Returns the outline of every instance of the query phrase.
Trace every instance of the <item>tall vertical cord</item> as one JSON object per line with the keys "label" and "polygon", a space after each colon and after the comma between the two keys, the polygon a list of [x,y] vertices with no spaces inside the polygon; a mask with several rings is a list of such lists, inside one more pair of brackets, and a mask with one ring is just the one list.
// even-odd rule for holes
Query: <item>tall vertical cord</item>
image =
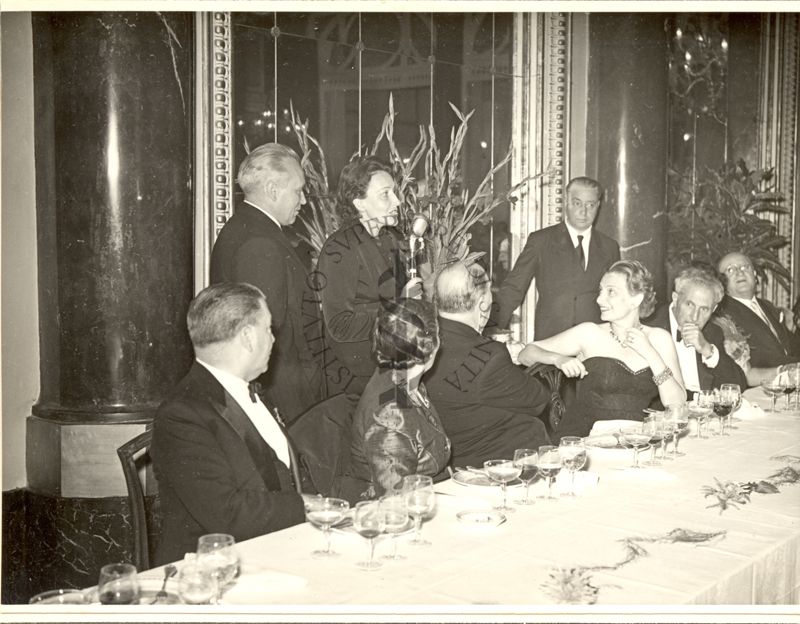
{"label": "tall vertical cord", "polygon": [[274,23],[273,30],[273,66],[273,100],[274,122],[274,136],[273,140],[276,144],[278,141],[278,127],[279,123],[278,106],[278,39],[280,32],[278,26],[277,12],[273,12],[274,17],[273,18]]}

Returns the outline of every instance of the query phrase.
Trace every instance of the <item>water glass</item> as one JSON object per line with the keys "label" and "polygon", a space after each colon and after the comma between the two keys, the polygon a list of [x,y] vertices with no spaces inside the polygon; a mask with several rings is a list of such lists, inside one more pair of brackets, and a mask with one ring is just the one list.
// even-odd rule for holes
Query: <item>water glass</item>
{"label": "water glass", "polygon": [[127,563],[116,563],[103,566],[100,571],[98,585],[98,599],[101,604],[114,605],[127,605],[136,603],[139,597],[139,585],[136,567]]}
{"label": "water glass", "polygon": [[209,568],[197,562],[196,556],[189,560],[185,561],[179,572],[177,582],[177,591],[182,603],[190,605],[204,605],[211,604],[216,598],[218,590],[215,570]]}
{"label": "water glass", "polygon": [[559,448],[559,454],[562,462],[562,466],[567,469],[570,476],[570,483],[569,490],[562,495],[575,497],[576,495],[574,486],[575,472],[580,470],[585,464],[587,460],[587,454],[583,439],[579,437],[571,436],[565,436],[560,439]]}
{"label": "water glass", "polygon": [[408,475],[403,478],[402,487],[402,492],[405,499],[408,514],[413,518],[415,527],[415,537],[409,543],[415,546],[429,546],[430,542],[423,539],[421,535],[421,527],[423,516],[432,513],[435,507],[435,495],[432,478],[424,475]]}
{"label": "water glass", "polygon": [[382,563],[374,560],[374,539],[384,531],[385,527],[385,517],[381,509],[379,501],[362,501],[357,503],[354,509],[353,520],[353,527],[361,536],[367,539],[369,546],[369,556],[368,560],[358,562],[356,565],[365,570],[373,570],[382,567]]}
{"label": "water glass", "polygon": [[215,533],[202,536],[198,539],[197,554],[197,563],[210,569],[217,583],[215,602],[218,604],[225,587],[232,583],[238,571],[239,560],[235,548],[235,542],[234,537],[228,534]]}
{"label": "water glass", "polygon": [[562,467],[561,458],[559,454],[558,447],[551,445],[543,445],[538,448],[539,459],[538,470],[541,475],[544,476],[547,482],[547,495],[542,497],[551,500],[559,500],[553,495],[552,488],[553,481],[560,471]]}
{"label": "water glass", "polygon": [[388,495],[381,498],[381,510],[384,516],[385,527],[383,531],[391,536],[392,550],[391,554],[382,555],[381,558],[395,561],[405,559],[405,556],[397,553],[397,534],[405,530],[408,523],[409,516],[405,499],[402,495]]}
{"label": "water glass", "polygon": [[515,503],[526,505],[533,504],[534,502],[529,495],[530,486],[537,475],[538,453],[537,449],[515,449],[513,461],[520,469],[520,478],[526,485],[524,499],[516,500]]}
{"label": "water glass", "polygon": [[632,468],[641,468],[638,458],[640,449],[649,446],[651,437],[644,429],[643,423],[623,428],[620,432],[623,443],[632,447],[634,451],[634,456]]}

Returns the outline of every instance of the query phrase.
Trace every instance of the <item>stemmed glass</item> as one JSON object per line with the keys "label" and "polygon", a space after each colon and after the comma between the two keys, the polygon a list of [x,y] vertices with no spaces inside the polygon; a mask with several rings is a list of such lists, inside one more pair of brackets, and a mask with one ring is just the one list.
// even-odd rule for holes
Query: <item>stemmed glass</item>
{"label": "stemmed glass", "polygon": [[384,555],[380,558],[392,560],[403,560],[406,556],[397,554],[397,534],[405,529],[409,516],[405,499],[402,495],[387,495],[381,499],[381,510],[384,516],[385,525],[384,530],[386,533],[391,535],[392,553]]}
{"label": "stemmed glass", "polygon": [[570,476],[570,486],[568,491],[563,494],[565,496],[576,496],[574,485],[575,472],[579,470],[585,465],[587,458],[586,449],[582,438],[573,436],[565,436],[560,439],[559,448],[559,454],[562,462],[562,466],[567,469]]}
{"label": "stemmed glass", "polygon": [[513,463],[520,468],[520,474],[519,478],[526,484],[525,495],[524,499],[516,500],[516,503],[526,505],[535,503],[529,496],[530,485],[537,475],[538,452],[534,449],[516,449],[514,453]]}
{"label": "stemmed glass", "polygon": [[733,413],[741,406],[742,398],[741,387],[737,384],[722,384],[720,387],[720,397],[725,400],[730,402],[732,408],[728,415],[728,422],[727,426],[729,431],[739,428],[732,424],[733,418]]}
{"label": "stemmed glass", "polygon": [[336,498],[312,498],[310,497],[305,500],[305,506],[306,516],[309,522],[318,527],[323,531],[326,545],[323,550],[316,550],[312,552],[312,556],[317,557],[333,557],[338,556],[337,552],[331,550],[331,527],[342,519],[350,506],[347,500]]}
{"label": "stemmed glass", "polygon": [[769,381],[762,381],[760,385],[762,389],[772,400],[771,414],[776,412],[776,400],[779,395],[783,394],[783,385],[779,382],[775,380],[771,380]]}
{"label": "stemmed glass", "polygon": [[409,543],[416,546],[427,546],[431,543],[421,538],[421,526],[423,516],[432,512],[435,506],[435,495],[432,478],[424,475],[408,475],[403,478],[402,490],[408,513],[414,519],[415,529],[415,537]]}
{"label": "stemmed glass", "polygon": [[639,424],[623,428],[620,432],[624,442],[632,447],[634,451],[634,456],[632,468],[642,468],[639,464],[638,459],[640,449],[649,445],[651,437],[644,429],[643,425]]}
{"label": "stemmed glass", "polygon": [[656,457],[656,450],[661,442],[663,445],[664,433],[664,424],[663,417],[657,414],[652,414],[644,418],[643,423],[643,431],[648,435],[652,450],[651,459],[645,462],[645,465],[652,466],[660,466],[661,462]]}
{"label": "stemmed glass", "polygon": [[198,540],[197,551],[197,560],[198,564],[210,570],[216,581],[216,589],[215,604],[218,604],[224,588],[234,580],[238,570],[239,560],[235,548],[235,540],[230,534],[214,533],[201,536]]}
{"label": "stemmed glass", "polygon": [[538,448],[539,459],[538,470],[541,475],[545,477],[548,485],[547,490],[547,495],[542,497],[551,500],[559,500],[552,494],[552,485],[555,478],[561,470],[562,465],[561,458],[559,454],[558,447],[550,445],[543,445]]}
{"label": "stemmed glass", "polygon": [[136,567],[127,563],[115,563],[103,566],[100,571],[98,586],[98,599],[101,604],[112,605],[123,605],[134,604],[139,598],[139,586]]}
{"label": "stemmed glass", "polygon": [[666,421],[672,428],[673,444],[672,457],[685,456],[685,453],[678,451],[678,445],[680,436],[688,427],[689,420],[688,413],[688,408],[686,404],[668,405],[665,410],[665,417]]}
{"label": "stemmed glass", "polygon": [[733,399],[729,393],[725,394],[718,390],[719,391],[715,391],[715,395],[713,411],[719,423],[719,433],[716,435],[725,436],[730,435],[730,433],[725,431],[725,423],[732,412],[734,406]]}
{"label": "stemmed glass", "polygon": [[491,480],[500,483],[503,497],[502,505],[494,507],[496,510],[507,513],[514,512],[515,509],[507,505],[507,484],[520,476],[521,472],[521,467],[512,460],[506,459],[493,459],[484,462],[484,470]]}
{"label": "stemmed glass", "polygon": [[787,410],[791,410],[791,397],[797,388],[797,380],[793,369],[790,369],[781,376],[783,392],[786,396],[787,402]]}
{"label": "stemmed glass", "polygon": [[217,594],[217,585],[214,575],[214,571],[198,563],[195,555],[191,554],[192,559],[188,559],[191,555],[187,554],[187,559],[181,567],[178,577],[177,590],[182,603],[192,605],[210,604]]}
{"label": "stemmed glass", "polygon": [[708,418],[713,411],[713,393],[706,391],[695,393],[695,400],[687,404],[689,418],[695,418],[697,425],[694,437],[704,439],[708,437],[703,434],[703,425],[707,426]]}
{"label": "stemmed glass", "polygon": [[382,567],[382,563],[374,560],[374,539],[384,531],[386,524],[380,501],[363,501],[357,503],[354,509],[353,520],[353,527],[360,535],[368,540],[369,548],[369,559],[365,561],[360,561],[356,565],[365,570],[372,570]]}

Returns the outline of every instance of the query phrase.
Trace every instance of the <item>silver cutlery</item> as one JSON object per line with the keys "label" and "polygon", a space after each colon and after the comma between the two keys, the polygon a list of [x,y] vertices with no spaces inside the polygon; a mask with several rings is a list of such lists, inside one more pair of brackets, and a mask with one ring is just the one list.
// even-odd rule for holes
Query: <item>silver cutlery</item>
{"label": "silver cutlery", "polygon": [[168,595],[166,591],[166,586],[169,579],[176,574],[178,568],[174,565],[170,564],[165,567],[164,572],[164,577],[162,585],[160,590],[158,591],[153,600],[150,604],[156,604],[160,600],[168,598]]}

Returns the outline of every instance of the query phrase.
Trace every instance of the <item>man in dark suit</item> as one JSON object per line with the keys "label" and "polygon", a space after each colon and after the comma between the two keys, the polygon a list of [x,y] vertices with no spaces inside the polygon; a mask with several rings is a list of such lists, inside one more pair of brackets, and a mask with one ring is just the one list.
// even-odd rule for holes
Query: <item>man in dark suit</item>
{"label": "man in dark suit", "polygon": [[191,302],[187,316],[188,331],[197,357],[188,373],[159,408],[153,426],[153,439],[150,451],[158,484],[163,517],[156,555],[156,565],[182,558],[185,552],[195,552],[198,537],[210,533],[229,533],[239,541],[304,522],[304,507],[302,498],[293,485],[293,452],[283,426],[276,416],[248,386],[248,382],[266,371],[273,342],[270,313],[263,294],[256,287],[242,283],[223,283],[206,288]]}
{"label": "man in dark suit", "polygon": [[536,287],[538,295],[534,323],[534,339],[542,340],[585,321],[600,322],[599,308],[596,303],[597,291],[600,279],[607,269],[621,257],[618,243],[592,227],[601,203],[602,190],[598,182],[587,177],[578,177],[570,181],[566,188],[565,222],[531,233],[513,268],[499,289],[496,317],[498,327],[507,328],[513,313],[526,297],[532,279],[536,277]]}
{"label": "man in dark suit", "polygon": [[303,190],[305,179],[298,157],[290,148],[270,142],[251,151],[240,166],[237,180],[244,193],[244,200],[238,204],[235,213],[222,229],[212,250],[210,275],[211,283],[230,281],[251,283],[265,294],[272,315],[276,340],[269,372],[259,380],[268,399],[278,408],[289,423],[325,396],[325,386],[323,357],[325,350],[317,286],[282,229],[294,222],[305,199]]}
{"label": "man in dark suit", "polygon": [[481,467],[486,459],[511,458],[516,448],[533,448],[550,443],[541,416],[549,400],[549,393],[540,383],[514,364],[505,345],[480,336],[489,316],[492,299],[490,284],[484,270],[476,263],[468,267],[460,261],[441,271],[435,280],[434,295],[440,322],[440,349],[433,366],[423,379],[432,402],[436,407],[452,446],[451,465],[459,467],[472,465]]}
{"label": "man in dark suit", "polygon": [[755,296],[756,284],[756,275],[752,262],[744,253],[732,252],[722,257],[718,263],[717,268],[726,281],[726,294],[717,311],[730,317],[747,338],[750,349],[750,363],[754,369],[747,375],[751,385],[757,385],[760,379],[772,379],[782,366],[800,361],[800,339],[791,333],[784,324],[781,311],[768,301]]}
{"label": "man in dark suit", "polygon": [[646,324],[663,328],[671,333],[676,349],[687,394],[691,396],[696,391],[714,389],[725,383],[738,384],[742,390],[747,388],[746,374],[725,351],[723,331],[719,326],[709,320],[724,295],[723,286],[714,275],[700,268],[690,267],[681,271],[675,278],[671,305],[660,307]]}

